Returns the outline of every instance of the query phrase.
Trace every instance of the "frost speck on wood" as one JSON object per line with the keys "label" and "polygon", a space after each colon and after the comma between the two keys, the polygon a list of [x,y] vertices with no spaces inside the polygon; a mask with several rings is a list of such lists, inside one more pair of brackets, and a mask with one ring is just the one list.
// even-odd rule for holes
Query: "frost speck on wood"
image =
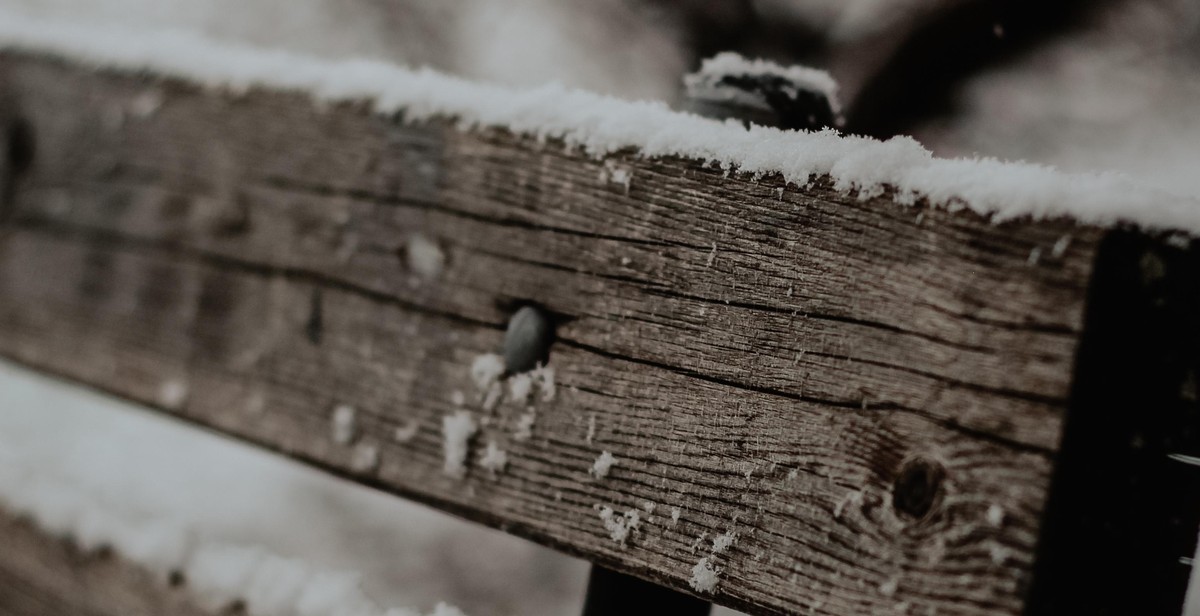
{"label": "frost speck on wood", "polygon": [[494,385],[503,374],[505,370],[504,360],[499,354],[489,353],[477,356],[473,361],[470,370],[471,379],[479,390],[486,391]]}
{"label": "frost speck on wood", "polygon": [[158,401],[161,405],[170,410],[178,410],[182,408],[188,397],[189,393],[189,389],[187,385],[183,380],[177,379],[172,379],[163,382],[158,391]]}
{"label": "frost speck on wood", "polygon": [[599,509],[599,516],[602,521],[612,540],[624,546],[633,531],[638,529],[641,521],[640,514],[637,509],[630,509],[622,516],[617,515],[611,507],[596,505]]}
{"label": "frost speck on wood", "polygon": [[443,417],[443,445],[444,463],[443,472],[452,477],[461,479],[466,473],[466,466],[469,450],[469,439],[476,433],[477,425],[470,412],[465,410],[461,410]]}
{"label": "frost speck on wood", "polygon": [[332,417],[332,437],[335,443],[342,445],[346,445],[353,441],[357,433],[356,410],[351,406],[342,404],[335,407]]}
{"label": "frost speck on wood", "polygon": [[598,479],[606,478],[611,468],[615,464],[616,460],[612,453],[608,451],[603,451],[594,462],[589,473]]}
{"label": "frost speck on wood", "polygon": [[689,584],[694,591],[705,593],[710,593],[715,590],[719,582],[719,576],[723,569],[714,566],[710,558],[706,557],[701,559],[692,569]]}
{"label": "frost speck on wood", "polygon": [[499,447],[494,440],[490,440],[483,454],[480,459],[480,466],[489,472],[493,479],[497,473],[502,472],[508,462],[507,453]]}

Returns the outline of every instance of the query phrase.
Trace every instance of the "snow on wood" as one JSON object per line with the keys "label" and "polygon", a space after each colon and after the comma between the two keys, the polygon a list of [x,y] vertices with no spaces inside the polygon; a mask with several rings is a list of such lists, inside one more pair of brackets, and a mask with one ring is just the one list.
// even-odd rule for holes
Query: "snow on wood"
{"label": "snow on wood", "polygon": [[[66,480],[42,471],[40,467],[20,463],[17,457],[6,457],[0,469],[0,508],[31,519],[45,531],[61,537],[74,539],[82,549],[92,551],[107,547],[124,560],[152,572],[165,585],[169,577],[177,575],[202,607],[216,613],[240,602],[248,616],[326,616],[330,614],[353,614],[357,616],[420,616],[418,612],[402,608],[384,609],[364,593],[358,573],[326,570],[301,560],[282,557],[259,546],[209,539],[176,520],[138,514]],[[462,616],[456,608],[440,603],[429,616]]]}
{"label": "snow on wood", "polygon": [[710,593],[717,588],[719,580],[719,576],[722,571],[720,568],[715,567],[709,557],[705,557],[698,561],[692,570],[689,583],[693,590],[703,593]]}
{"label": "snow on wood", "polygon": [[802,66],[785,66],[763,59],[750,59],[733,52],[723,52],[703,60],[698,71],[685,77],[685,85],[691,90],[711,90],[721,78],[728,75],[763,76],[779,76],[799,86],[809,88],[824,95],[835,115],[841,111],[837,84],[830,74],[824,70]]}
{"label": "snow on wood", "polygon": [[595,460],[589,472],[593,476],[598,479],[606,478],[611,468],[616,463],[616,459],[610,451],[603,451]]}
{"label": "snow on wood", "polygon": [[354,408],[348,405],[341,404],[336,406],[333,412],[331,422],[332,438],[336,444],[346,445],[352,442],[357,434],[356,411]]}
{"label": "snow on wood", "polygon": [[469,451],[469,440],[477,430],[477,425],[470,412],[465,410],[460,410],[443,417],[443,439],[444,473],[456,478],[462,478],[466,472],[466,463]]}
{"label": "snow on wood", "polygon": [[42,20],[4,11],[0,16],[0,48],[53,55],[98,67],[163,74],[237,92],[259,87],[309,92],[316,101],[370,100],[379,113],[394,114],[402,109],[408,122],[454,117],[462,129],[499,127],[543,140],[557,139],[597,157],[632,147],[645,157],[676,156],[704,160],[726,169],[756,175],[779,173],[789,183],[804,187],[820,176],[830,176],[838,191],[864,199],[890,191],[896,203],[911,204],[920,198],[935,206],[970,209],[998,222],[1023,217],[1071,217],[1082,223],[1108,225],[1126,221],[1151,229],[1177,229],[1200,234],[1200,200],[1167,193],[1116,174],[1065,174],[1043,165],[1003,162],[992,159],[938,159],[914,140],[900,136],[884,142],[827,131],[815,132],[786,131],[713,120],[673,111],[662,103],[620,100],[554,85],[525,90],[476,83],[426,70],[413,70],[375,61],[336,61],[209,40],[188,32],[161,30],[153,32]]}
{"label": "snow on wood", "polygon": [[497,473],[502,472],[508,462],[508,457],[506,452],[500,448],[494,440],[489,440],[484,452],[481,456],[479,462],[480,466],[488,472],[490,476],[495,477]]}
{"label": "snow on wood", "polygon": [[480,391],[488,391],[504,373],[505,369],[504,360],[500,355],[492,353],[478,355],[473,361],[470,368],[470,374],[473,382]]}
{"label": "snow on wood", "polygon": [[623,516],[619,515],[610,507],[597,505],[599,516],[605,528],[612,540],[624,546],[632,533],[640,527],[641,515],[637,509],[629,509]]}

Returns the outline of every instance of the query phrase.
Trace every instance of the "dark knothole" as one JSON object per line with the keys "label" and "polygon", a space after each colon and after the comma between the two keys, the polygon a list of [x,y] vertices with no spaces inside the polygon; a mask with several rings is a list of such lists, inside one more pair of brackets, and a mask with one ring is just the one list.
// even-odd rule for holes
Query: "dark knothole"
{"label": "dark knothole", "polygon": [[923,458],[915,458],[904,463],[895,481],[893,489],[893,506],[900,515],[916,519],[921,519],[928,515],[939,500],[945,473],[943,467],[937,462]]}

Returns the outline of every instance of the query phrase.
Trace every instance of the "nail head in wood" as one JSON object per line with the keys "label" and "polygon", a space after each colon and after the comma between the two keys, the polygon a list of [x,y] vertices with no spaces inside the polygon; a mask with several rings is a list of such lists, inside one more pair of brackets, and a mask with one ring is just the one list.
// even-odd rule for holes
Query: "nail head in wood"
{"label": "nail head in wood", "polygon": [[511,373],[520,373],[534,369],[539,364],[543,365],[548,361],[549,348],[554,336],[553,325],[543,310],[531,305],[526,305],[517,310],[509,320],[504,343],[504,357],[506,369]]}

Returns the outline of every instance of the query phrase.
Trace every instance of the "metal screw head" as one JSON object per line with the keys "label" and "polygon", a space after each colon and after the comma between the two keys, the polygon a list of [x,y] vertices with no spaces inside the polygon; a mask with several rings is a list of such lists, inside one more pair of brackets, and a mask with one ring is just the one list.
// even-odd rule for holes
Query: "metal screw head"
{"label": "metal screw head", "polygon": [[554,336],[553,324],[542,310],[534,306],[527,305],[520,308],[510,318],[504,340],[504,358],[507,371],[514,374],[532,370],[539,364],[545,364],[548,358],[549,348]]}

